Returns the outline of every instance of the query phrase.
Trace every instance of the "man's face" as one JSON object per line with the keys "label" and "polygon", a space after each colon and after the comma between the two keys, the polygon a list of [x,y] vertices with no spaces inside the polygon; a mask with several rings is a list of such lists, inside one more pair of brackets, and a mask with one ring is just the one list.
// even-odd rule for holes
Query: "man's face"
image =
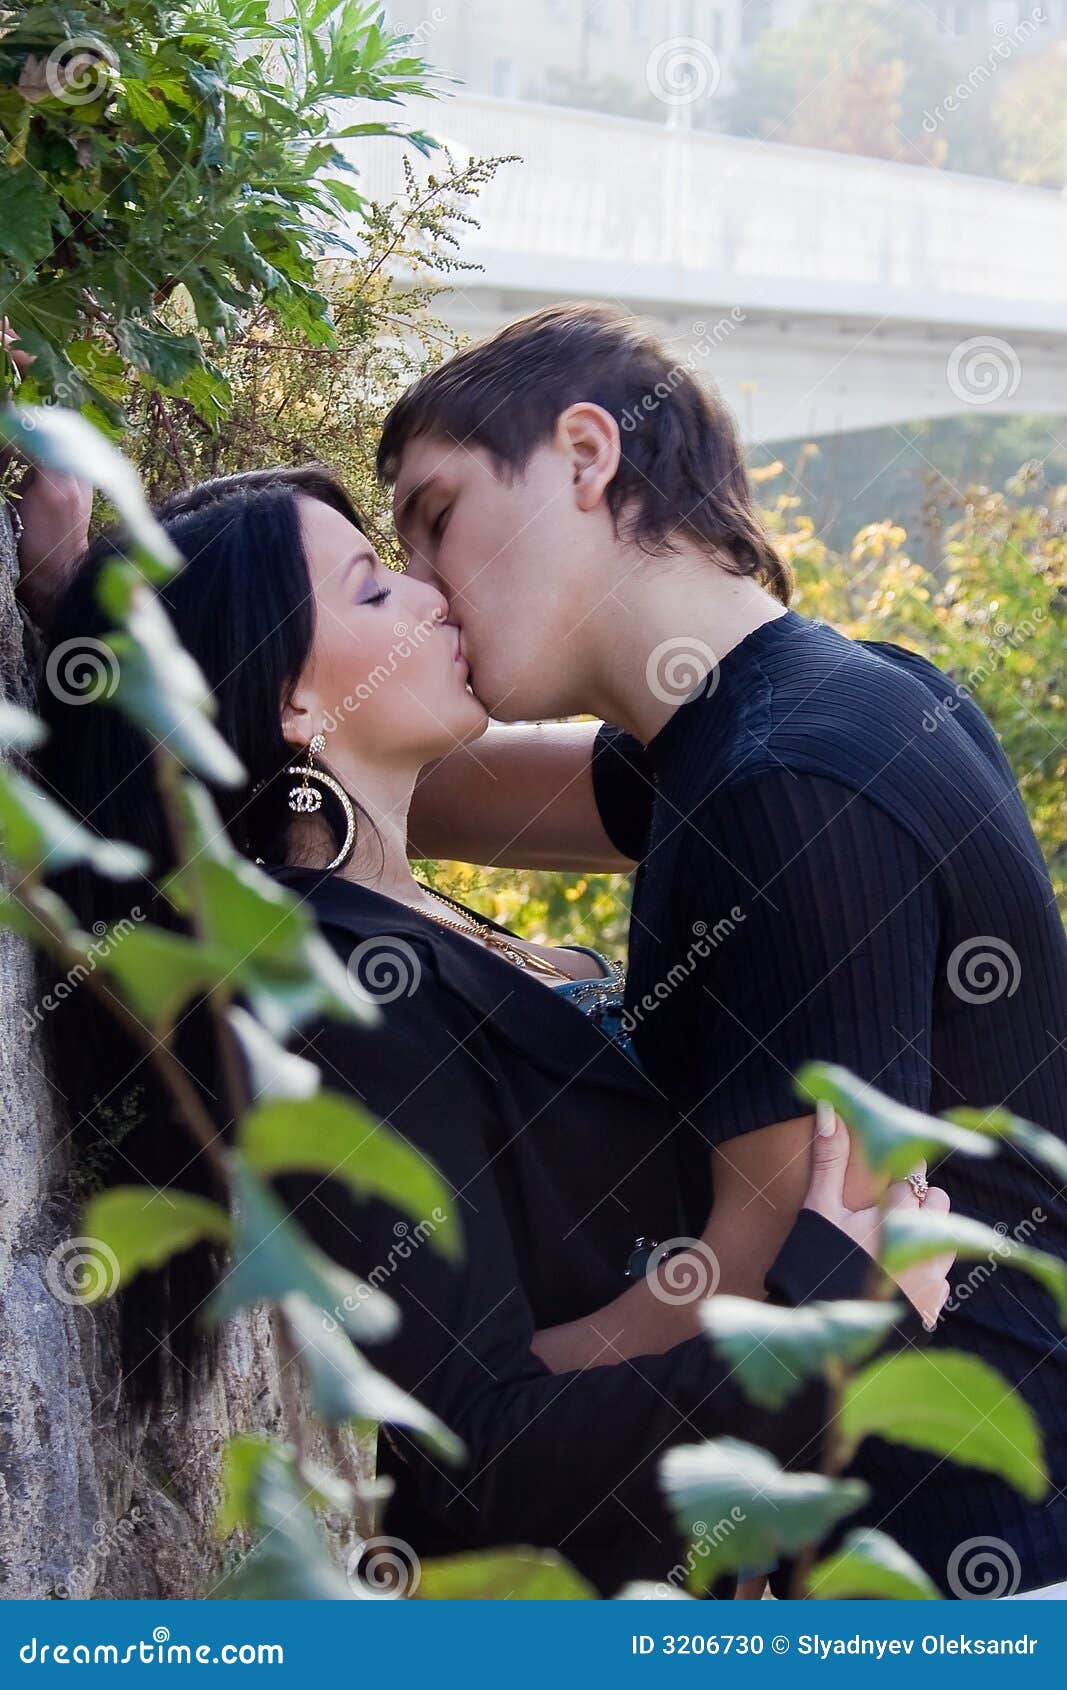
{"label": "man's face", "polygon": [[504,721],[573,714],[583,709],[581,635],[587,616],[584,600],[589,594],[589,553],[611,529],[605,512],[593,520],[576,505],[570,456],[551,441],[535,450],[524,473],[509,480],[484,449],[429,435],[412,439],[404,450],[393,498],[397,531],[408,553],[410,573],[436,584],[450,601],[450,619],[458,623],[475,693],[492,715]]}

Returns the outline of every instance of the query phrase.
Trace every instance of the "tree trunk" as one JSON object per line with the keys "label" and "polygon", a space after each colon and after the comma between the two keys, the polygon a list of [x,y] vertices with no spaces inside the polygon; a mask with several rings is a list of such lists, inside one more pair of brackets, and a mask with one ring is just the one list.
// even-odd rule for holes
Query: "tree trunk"
{"label": "tree trunk", "polygon": [[[61,1275],[46,1272],[54,1252],[77,1226],[65,1196],[68,1161],[64,1122],[44,1076],[40,1029],[31,1014],[35,969],[24,943],[0,928],[0,1509],[0,1598],[143,1598],[209,1595],[226,1555],[212,1536],[220,1451],[229,1434],[250,1428],[286,1436],[272,1320],[262,1310],[233,1321],[225,1333],[220,1369],[194,1410],[186,1414],[165,1406],[146,1420],[134,1417],[120,1396],[115,1322],[110,1308],[94,1314],[64,1296]],[[17,566],[10,512],[0,504],[0,693],[11,701],[32,705],[32,684],[22,624],[13,596]],[[332,1546],[342,1553],[348,1536],[343,1522],[333,1522]],[[321,1436],[309,1428],[312,1453],[332,1465]]]}

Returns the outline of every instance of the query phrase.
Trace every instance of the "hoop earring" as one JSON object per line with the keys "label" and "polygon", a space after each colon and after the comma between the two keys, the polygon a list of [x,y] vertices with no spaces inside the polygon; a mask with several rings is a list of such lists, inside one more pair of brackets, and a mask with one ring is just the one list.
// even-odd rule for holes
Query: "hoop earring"
{"label": "hoop earring", "polygon": [[[291,789],[288,795],[288,806],[294,813],[315,814],[321,809],[323,796],[320,786],[329,789],[341,803],[346,819],[346,836],[341,850],[323,872],[331,872],[343,864],[350,854],[356,831],[355,812],[349,796],[341,785],[332,776],[314,767],[314,757],[325,749],[326,741],[322,733],[315,734],[306,749],[306,762],[303,767],[289,766],[285,772],[293,776],[302,776],[301,784]],[[313,786],[308,783],[312,777],[318,784]]]}

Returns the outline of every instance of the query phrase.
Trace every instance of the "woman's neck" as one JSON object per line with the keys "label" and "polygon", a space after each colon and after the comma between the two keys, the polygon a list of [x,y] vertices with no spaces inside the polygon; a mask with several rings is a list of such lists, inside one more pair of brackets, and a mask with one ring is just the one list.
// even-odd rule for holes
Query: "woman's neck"
{"label": "woman's neck", "polygon": [[357,805],[356,847],[349,861],[338,870],[339,876],[404,902],[418,901],[421,894],[407,855],[408,816],[418,770],[374,769],[348,763],[343,756],[332,761],[338,778]]}

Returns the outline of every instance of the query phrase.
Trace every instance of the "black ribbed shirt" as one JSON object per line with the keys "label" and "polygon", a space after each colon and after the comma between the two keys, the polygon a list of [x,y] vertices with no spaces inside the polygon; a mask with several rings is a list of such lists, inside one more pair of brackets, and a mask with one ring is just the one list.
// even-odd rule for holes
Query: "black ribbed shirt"
{"label": "black ribbed shirt", "polygon": [[[1002,1106],[1067,1137],[1067,937],[1016,781],[990,725],[965,690],[918,655],[890,645],[854,641],[789,611],[731,650],[700,693],[683,704],[646,748],[614,729],[602,729],[593,764],[597,798],[608,833],[640,865],[634,883],[626,1005],[641,1061],[686,1117],[685,1196],[695,1234],[707,1215],[710,1146],[802,1113],[792,1076],[807,1059],[836,1061],[901,1102],[935,1114],[959,1105]],[[1067,1577],[1067,1414],[1067,1351],[1052,1299],[1022,1273],[999,1265],[975,1285],[975,1263],[960,1262],[938,1342],[979,1354],[1022,1390],[1041,1419],[1054,1486],[1046,1503],[1028,1506],[1000,1480],[868,1441],[859,1466],[899,1505],[878,1520],[922,1561],[944,1589],[953,1549],[972,1536],[996,1534],[1019,1559],[1021,1589]],[[957,1211],[1067,1259],[1067,1203],[1056,1179],[1022,1153],[1008,1147],[986,1161],[954,1154],[936,1170]]]}

